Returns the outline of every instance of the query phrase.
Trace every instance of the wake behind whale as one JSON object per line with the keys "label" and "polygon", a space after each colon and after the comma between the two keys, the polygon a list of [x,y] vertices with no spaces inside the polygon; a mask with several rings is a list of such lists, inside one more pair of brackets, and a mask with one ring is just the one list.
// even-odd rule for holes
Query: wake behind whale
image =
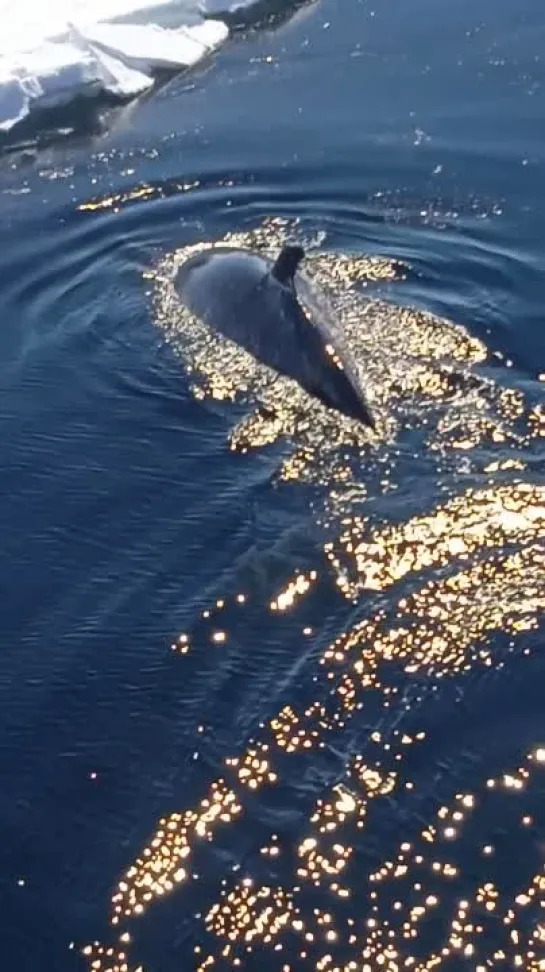
{"label": "wake behind whale", "polygon": [[281,374],[294,379],[307,391],[327,406],[374,429],[375,423],[360,385],[355,364],[347,348],[343,347],[333,314],[324,295],[318,293],[297,269],[305,253],[299,246],[285,245],[275,261],[243,249],[216,247],[191,257],[180,268],[175,283],[177,293],[188,310],[217,332],[244,348],[257,360]]}

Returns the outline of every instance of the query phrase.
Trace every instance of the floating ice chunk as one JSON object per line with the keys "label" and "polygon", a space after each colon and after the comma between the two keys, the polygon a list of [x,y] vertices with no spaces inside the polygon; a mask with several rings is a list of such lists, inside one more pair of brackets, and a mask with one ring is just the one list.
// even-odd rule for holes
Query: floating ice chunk
{"label": "floating ice chunk", "polygon": [[85,0],[58,0],[44,8],[41,1],[28,4],[13,0],[0,0],[0,17],[3,25],[0,34],[0,131],[8,131],[35,110],[66,105],[79,96],[95,96],[103,91],[122,98],[132,98],[153,85],[154,72],[163,69],[175,70],[194,65],[225,41],[229,28],[220,20],[202,20],[196,0],[97,0],[91,5]]}
{"label": "floating ice chunk", "polygon": [[220,21],[209,21],[190,27],[181,27],[177,29],[165,29],[154,24],[144,25],[127,25],[99,23],[86,29],[86,38],[101,51],[105,52],[140,71],[148,72],[154,69],[172,69],[196,64],[211,50],[225,40],[228,34],[228,28]]}
{"label": "floating ice chunk", "polygon": [[153,84],[152,78],[105,53],[99,54],[90,47],[67,40],[59,43],[46,42],[30,53],[28,58],[14,57],[0,59],[0,130],[7,131],[27,116],[32,109],[56,107],[66,105],[77,96],[94,96],[103,90],[121,97],[130,97],[140,93]]}

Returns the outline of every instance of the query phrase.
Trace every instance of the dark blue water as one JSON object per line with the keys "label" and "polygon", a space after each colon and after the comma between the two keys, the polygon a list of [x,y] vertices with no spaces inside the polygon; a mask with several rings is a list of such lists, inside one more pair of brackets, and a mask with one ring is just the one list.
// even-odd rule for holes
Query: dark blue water
{"label": "dark blue water", "polygon": [[[238,34],[206,68],[171,81],[142,103],[105,114],[101,128],[88,137],[65,137],[0,158],[0,439],[2,444],[0,709],[2,968],[33,972],[209,969],[289,970],[539,968],[543,959],[545,744],[543,608],[545,604],[544,294],[545,278],[544,10],[538,0],[460,0],[452,4],[322,0],[271,28]],[[278,245],[287,234],[310,240],[322,284],[329,288],[363,358],[382,430],[375,440],[338,432],[342,422],[306,401],[292,418],[289,389],[276,390],[276,418],[263,430],[260,407],[269,394],[259,375],[229,403],[209,394],[210,380],[242,385],[243,365],[212,349],[195,382],[186,364],[195,351],[169,298],[164,269],[196,243],[214,243],[232,233],[246,245]],[[383,273],[372,275],[370,257],[383,257]]]}

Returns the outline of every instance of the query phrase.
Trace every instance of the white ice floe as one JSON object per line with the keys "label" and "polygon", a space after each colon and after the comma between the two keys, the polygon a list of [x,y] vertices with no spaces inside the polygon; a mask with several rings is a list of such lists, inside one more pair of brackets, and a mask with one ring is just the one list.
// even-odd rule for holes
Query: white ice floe
{"label": "white ice floe", "polygon": [[213,0],[214,19],[203,19],[202,13],[212,11],[208,0],[90,0],[0,0],[0,131],[7,132],[35,110],[66,105],[78,96],[107,92],[122,98],[131,98],[153,85],[154,72],[163,69],[175,70],[194,65],[219,46],[228,36],[228,28],[220,16],[240,7],[251,6],[251,0]]}

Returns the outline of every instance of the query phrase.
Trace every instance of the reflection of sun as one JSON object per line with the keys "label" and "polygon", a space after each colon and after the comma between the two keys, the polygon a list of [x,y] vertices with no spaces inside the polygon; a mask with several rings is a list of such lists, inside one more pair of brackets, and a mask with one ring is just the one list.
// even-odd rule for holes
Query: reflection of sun
{"label": "reflection of sun", "polygon": [[[330,414],[287,380],[275,381],[242,352],[208,334],[176,306],[171,277],[189,248],[166,259],[156,271],[156,322],[184,362],[201,395],[230,400],[243,393],[254,406],[230,434],[232,449],[252,450],[281,438],[292,445],[282,460],[280,479],[326,483],[324,562],[296,572],[260,605],[269,626],[298,615],[331,571],[335,581],[329,596],[363,605],[361,613],[321,652],[310,702],[282,704],[244,751],[225,759],[222,772],[195,808],[167,815],[113,893],[111,921],[118,939],[115,947],[95,944],[83,950],[94,972],[134,972],[141,967],[132,956],[131,922],[163,897],[200,885],[210,900],[195,919],[194,970],[266,967],[281,972],[390,972],[461,968],[477,972],[498,969],[545,970],[545,878],[540,855],[538,809],[545,795],[545,747],[540,746],[486,779],[475,768],[471,791],[452,780],[448,798],[420,798],[418,776],[411,768],[433,753],[434,731],[425,726],[425,701],[447,680],[463,686],[478,671],[502,672],[511,658],[529,656],[535,644],[527,636],[537,629],[545,607],[545,487],[521,478],[530,448],[543,436],[543,410],[527,408],[521,393],[500,387],[474,369],[487,361],[486,348],[459,327],[420,312],[361,300],[361,287],[373,279],[394,279],[397,269],[385,261],[319,254],[309,257],[309,274],[336,297],[341,324],[359,359],[380,420],[380,442],[373,445],[351,421]],[[236,858],[236,828],[254,829],[255,803],[303,778],[324,754],[340,757],[335,780],[324,781],[294,841],[272,831],[253,854],[272,877],[258,880],[251,865],[237,863],[210,884],[194,873],[193,858],[232,836],[232,856]],[[364,511],[361,463],[379,476],[378,490],[399,491],[411,460],[398,448],[406,426],[423,421],[422,455],[432,464],[431,484],[449,482],[449,491],[429,488],[434,504],[380,524]],[[202,614],[201,624],[209,627],[208,650],[222,652],[230,645],[227,595]],[[228,245],[279,249],[287,228],[277,219],[256,232],[225,238]],[[518,860],[511,886],[504,886],[496,862],[510,853]],[[399,809],[395,838],[380,838],[380,824]],[[194,634],[186,633],[173,646],[181,656],[196,651]],[[369,709],[377,726],[364,737],[358,728]],[[422,729],[403,729],[407,713],[417,722],[421,712]],[[369,590],[382,599],[364,611]],[[247,594],[230,599],[245,611]],[[302,637],[310,639],[313,628],[305,625]]]}

